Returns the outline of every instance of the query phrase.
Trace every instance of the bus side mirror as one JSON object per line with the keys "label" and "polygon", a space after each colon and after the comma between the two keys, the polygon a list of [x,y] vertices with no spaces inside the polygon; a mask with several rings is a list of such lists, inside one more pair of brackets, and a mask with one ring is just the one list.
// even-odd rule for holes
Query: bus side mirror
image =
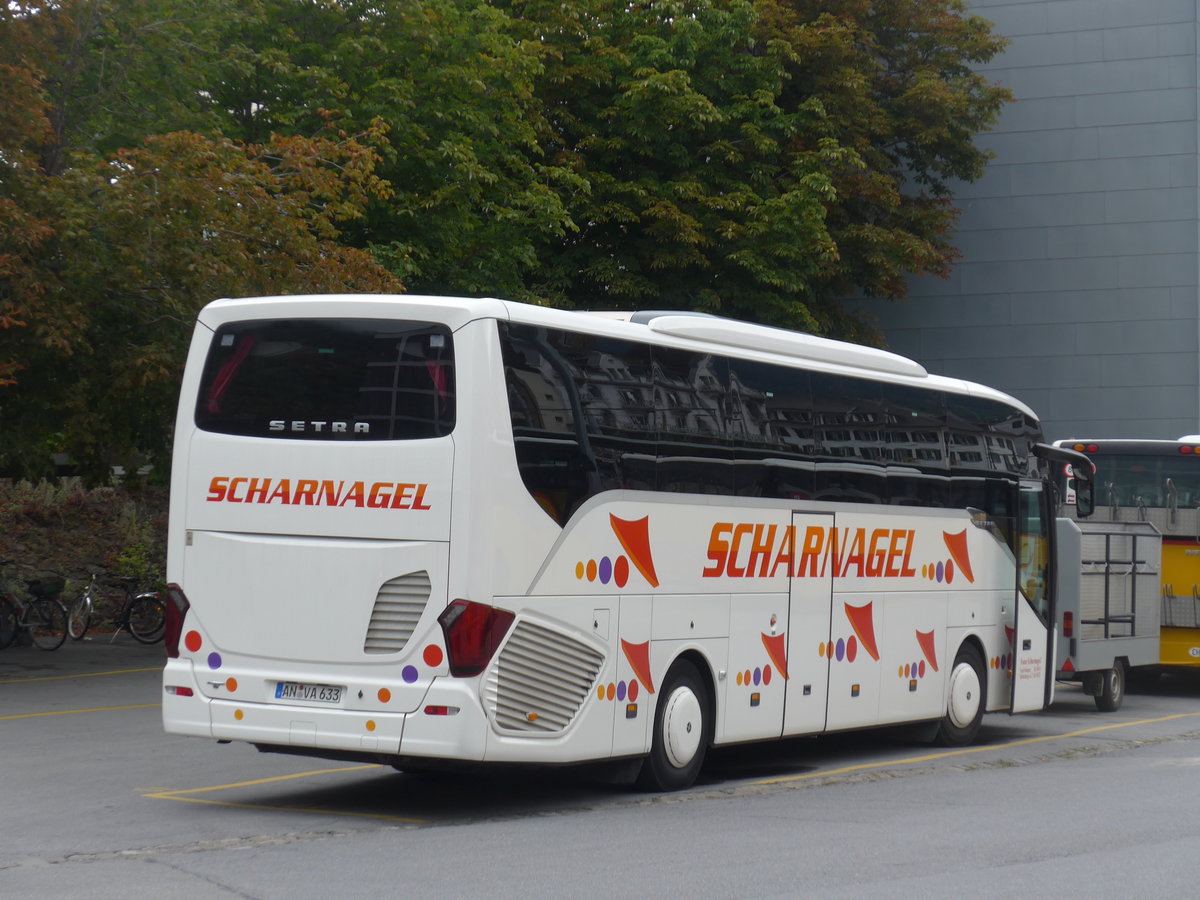
{"label": "bus side mirror", "polygon": [[1075,497],[1076,515],[1080,518],[1086,518],[1094,512],[1094,478],[1085,479],[1075,478]]}
{"label": "bus side mirror", "polygon": [[1069,449],[1039,443],[1033,445],[1032,451],[1035,456],[1050,463],[1065,464],[1070,466],[1070,472],[1074,478],[1076,517],[1085,518],[1094,513],[1094,495],[1095,467],[1086,455]]}

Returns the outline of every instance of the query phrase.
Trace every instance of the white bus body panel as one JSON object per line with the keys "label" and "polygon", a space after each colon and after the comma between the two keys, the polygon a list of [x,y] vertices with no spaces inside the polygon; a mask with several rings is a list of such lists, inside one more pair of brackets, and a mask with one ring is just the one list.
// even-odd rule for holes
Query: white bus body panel
{"label": "white bus body panel", "polygon": [[[286,302],[224,301],[206,308],[194,338],[177,428],[168,573],[192,598],[179,659],[168,660],[164,683],[193,688],[195,697],[165,696],[162,714],[168,731],[273,745],[467,760],[569,762],[646,753],[660,685],[679,655],[690,654],[712,684],[717,743],[940,717],[945,712],[947,675],[962,641],[979,641],[988,663],[988,709],[1006,709],[1011,684],[1014,566],[1012,553],[961,511],[613,491],[591,497],[562,529],[535,503],[518,476],[495,320],[509,313],[500,301],[437,301],[415,298],[345,298],[336,315],[446,322],[454,331],[459,421],[472,423],[447,437],[420,441],[352,443],[286,442],[200,433],[190,418],[211,329],[233,319],[329,313],[329,298],[289,298]],[[514,611],[516,620],[488,668],[475,678],[450,678],[438,614],[457,597]],[[373,609],[385,583],[420,571],[428,575],[428,598],[404,647],[379,654],[364,649]],[[277,700],[280,681],[344,688],[336,707]],[[522,643],[551,647],[556,663],[525,665]],[[546,725],[545,693],[564,709],[562,725]],[[529,311],[568,328],[568,312]],[[587,685],[566,691],[572,677]],[[301,481],[317,484],[298,496]]]}

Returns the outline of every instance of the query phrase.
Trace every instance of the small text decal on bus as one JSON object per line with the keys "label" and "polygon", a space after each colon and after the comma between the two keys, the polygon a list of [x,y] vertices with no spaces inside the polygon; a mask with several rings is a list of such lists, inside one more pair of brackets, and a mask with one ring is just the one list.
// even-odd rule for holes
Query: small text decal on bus
{"label": "small text decal on bus", "polygon": [[781,574],[791,577],[823,577],[829,573],[834,577],[914,577],[917,573],[910,563],[915,531],[910,529],[889,529],[842,528],[809,526],[799,535],[793,526],[719,522],[713,525],[707,556],[711,563],[702,573],[704,577],[772,577]]}
{"label": "small text decal on bus", "polygon": [[432,508],[424,502],[428,485],[424,483],[409,483],[319,480],[303,479],[217,476],[211,479],[206,501],[214,502],[274,504],[341,507],[377,508],[427,510]]}

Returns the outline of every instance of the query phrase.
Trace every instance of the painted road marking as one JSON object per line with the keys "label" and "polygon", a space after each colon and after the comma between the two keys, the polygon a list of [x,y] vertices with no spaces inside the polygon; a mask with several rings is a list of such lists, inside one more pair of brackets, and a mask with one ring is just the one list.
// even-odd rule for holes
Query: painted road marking
{"label": "painted road marking", "polygon": [[46,681],[106,676],[153,671],[162,671],[162,667],[147,667],[130,669],[91,673],[81,673],[69,675],[51,676],[45,676],[0,680],[0,685],[28,683]]}
{"label": "painted road marking", "polygon": [[128,710],[135,709],[160,708],[162,703],[154,703],[150,704],[143,704],[80,709],[26,713],[0,716],[0,721],[44,717],[90,713]]}
{"label": "painted road marking", "polygon": [[907,765],[991,751],[1000,751],[1033,744],[1066,739],[1138,725],[1155,724],[1175,720],[1200,716],[1200,712],[1175,714],[1158,718],[1134,720],[1103,725],[1062,734],[1048,735],[1022,739],[1002,744],[991,744],[945,751],[900,759],[861,764],[789,776],[783,776],[751,782],[755,785],[771,785],[871,770],[885,767]]}
{"label": "painted road marking", "polygon": [[375,763],[356,766],[317,770],[233,783],[188,789],[156,791],[144,794],[143,798],[172,800],[243,809],[376,819],[414,824],[425,824],[427,820],[384,814],[337,810],[325,810],[308,807],[296,807],[241,803],[204,798],[193,795],[255,786],[323,775],[364,771],[383,768]]}

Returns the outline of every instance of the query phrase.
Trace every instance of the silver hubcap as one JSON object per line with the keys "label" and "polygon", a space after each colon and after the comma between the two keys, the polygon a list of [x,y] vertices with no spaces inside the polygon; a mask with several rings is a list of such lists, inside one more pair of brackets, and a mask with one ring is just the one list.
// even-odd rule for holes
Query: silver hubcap
{"label": "silver hubcap", "polygon": [[662,724],[665,750],[667,759],[674,768],[685,768],[695,756],[699,748],[703,730],[702,707],[696,694],[687,686],[681,685],[674,690],[666,700]]}
{"label": "silver hubcap", "polygon": [[961,662],[953,670],[951,677],[948,711],[949,718],[956,727],[963,728],[971,724],[979,708],[981,689],[978,673],[969,663]]}

